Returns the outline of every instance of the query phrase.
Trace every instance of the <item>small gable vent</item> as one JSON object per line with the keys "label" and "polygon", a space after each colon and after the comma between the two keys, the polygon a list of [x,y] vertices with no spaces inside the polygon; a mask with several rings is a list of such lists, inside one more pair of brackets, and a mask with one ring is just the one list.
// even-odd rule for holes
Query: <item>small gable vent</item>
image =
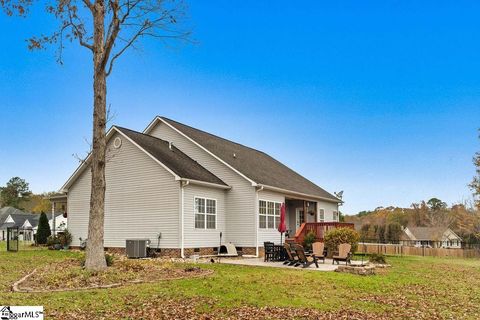
{"label": "small gable vent", "polygon": [[114,140],[113,145],[115,149],[119,149],[121,147],[122,143],[122,141],[120,137],[116,137]]}

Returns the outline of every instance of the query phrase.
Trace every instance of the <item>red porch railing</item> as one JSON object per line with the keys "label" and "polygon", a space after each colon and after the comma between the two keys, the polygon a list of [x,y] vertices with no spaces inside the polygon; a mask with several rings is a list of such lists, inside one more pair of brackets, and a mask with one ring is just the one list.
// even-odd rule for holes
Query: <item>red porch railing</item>
{"label": "red porch railing", "polygon": [[294,241],[297,243],[302,244],[305,236],[310,232],[314,232],[316,236],[316,241],[320,241],[323,242],[325,234],[329,231],[338,228],[349,228],[354,229],[354,223],[332,222],[318,222],[312,223],[303,223],[297,231],[294,237]]}

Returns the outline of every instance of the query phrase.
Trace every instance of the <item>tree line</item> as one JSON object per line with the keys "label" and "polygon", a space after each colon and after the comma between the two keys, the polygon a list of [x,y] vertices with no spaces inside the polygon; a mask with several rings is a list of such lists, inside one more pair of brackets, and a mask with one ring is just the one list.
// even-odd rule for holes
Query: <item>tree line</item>
{"label": "tree line", "polygon": [[27,212],[33,213],[50,212],[51,210],[51,203],[48,197],[56,192],[47,192],[39,194],[35,194],[29,189],[29,184],[26,180],[19,177],[13,177],[2,187],[0,187],[0,208],[5,207],[12,207]]}
{"label": "tree line", "polygon": [[379,207],[371,211],[363,211],[354,216],[346,216],[346,221],[360,225],[361,235],[364,239],[371,240],[377,240],[381,242],[393,242],[398,240],[397,233],[401,233],[402,227],[447,227],[451,229],[467,243],[480,243],[480,213],[475,207],[475,205],[457,204],[450,206],[438,198],[434,198],[424,201],[413,203],[409,208],[393,207]]}

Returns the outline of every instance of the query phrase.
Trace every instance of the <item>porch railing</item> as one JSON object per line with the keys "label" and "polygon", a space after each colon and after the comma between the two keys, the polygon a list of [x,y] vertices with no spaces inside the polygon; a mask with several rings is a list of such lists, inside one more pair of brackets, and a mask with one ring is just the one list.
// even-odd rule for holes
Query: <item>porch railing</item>
{"label": "porch railing", "polygon": [[349,228],[354,229],[354,223],[332,222],[316,222],[312,223],[308,222],[309,223],[303,223],[297,231],[294,237],[294,241],[297,243],[303,243],[304,238],[308,233],[312,231],[316,236],[316,241],[323,242],[325,234],[329,231],[338,228]]}

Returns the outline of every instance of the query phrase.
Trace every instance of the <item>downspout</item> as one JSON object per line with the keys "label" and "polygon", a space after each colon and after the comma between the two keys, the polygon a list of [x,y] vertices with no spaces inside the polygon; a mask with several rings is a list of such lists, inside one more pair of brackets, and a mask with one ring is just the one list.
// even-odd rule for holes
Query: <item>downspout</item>
{"label": "downspout", "polygon": [[181,192],[181,199],[180,210],[181,222],[180,220],[181,228],[181,258],[185,258],[184,249],[184,188],[189,185],[190,182],[188,180],[186,181],[182,181],[180,182]]}
{"label": "downspout", "polygon": [[258,193],[264,189],[263,185],[262,187],[261,185],[256,191],[255,213],[255,242],[256,252],[255,257],[259,258],[259,250],[258,239],[259,219],[259,198]]}

